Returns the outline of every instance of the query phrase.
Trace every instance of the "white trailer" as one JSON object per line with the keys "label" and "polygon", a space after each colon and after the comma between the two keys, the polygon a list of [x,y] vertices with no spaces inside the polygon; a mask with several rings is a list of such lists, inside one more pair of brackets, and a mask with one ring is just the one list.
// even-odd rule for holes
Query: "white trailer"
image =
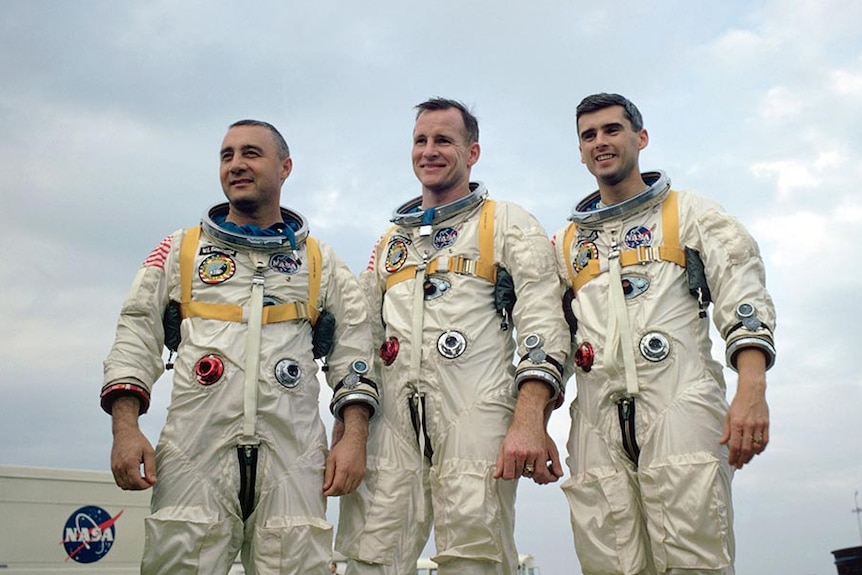
{"label": "white trailer", "polygon": [[0,465],[0,549],[0,575],[30,575],[38,573],[59,573],[74,572],[101,575],[126,575],[140,572],[140,563],[144,542],[144,519],[149,513],[150,491],[136,492],[124,491],[117,487],[110,472],[103,472]]}

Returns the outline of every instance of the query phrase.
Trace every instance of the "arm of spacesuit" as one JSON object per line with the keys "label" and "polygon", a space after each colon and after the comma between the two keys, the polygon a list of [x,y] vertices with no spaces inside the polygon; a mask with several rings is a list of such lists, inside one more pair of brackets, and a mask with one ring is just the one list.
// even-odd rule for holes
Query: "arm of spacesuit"
{"label": "arm of spacesuit", "polygon": [[344,407],[354,404],[360,404],[366,407],[371,417],[377,412],[379,405],[379,395],[377,383],[373,380],[371,371],[373,348],[370,325],[365,300],[358,281],[349,269],[328,246],[321,244],[329,274],[329,280],[324,292],[324,307],[336,317],[336,327],[333,349],[327,357],[327,379],[333,390],[333,397],[329,408],[337,419],[342,420]]}
{"label": "arm of spacesuit", "polygon": [[699,248],[704,260],[708,284],[714,300],[713,321],[725,340],[727,365],[738,373],[737,389],[726,416],[721,443],[729,445],[728,461],[733,467],[740,468],[765,449],[769,435],[769,413],[766,397],[766,372],[774,363],[776,354],[774,344],[775,312],[772,300],[766,288],[764,267],[756,241],[738,221],[718,207],[707,204],[707,209],[700,211],[697,220]]}
{"label": "arm of spacesuit", "polygon": [[498,221],[498,229],[503,230],[502,241],[498,243],[501,264],[512,274],[517,298],[513,311],[513,320],[518,334],[519,360],[515,373],[517,400],[513,420],[501,447],[495,478],[513,479],[521,475],[529,476],[539,483],[555,482],[562,474],[557,448],[546,432],[547,416],[551,408],[561,405],[564,392],[563,379],[563,366],[568,350],[568,331],[560,304],[560,284],[555,268],[553,251],[547,236],[535,218],[510,203],[504,210],[497,209],[502,219]]}
{"label": "arm of spacesuit", "polygon": [[160,377],[164,370],[162,355],[165,338],[163,321],[163,315],[168,303],[167,270],[173,269],[182,235],[181,230],[166,238],[152,251],[136,274],[132,285],[122,307],[118,321],[114,343],[103,364],[104,377],[101,395],[101,406],[108,414],[112,413],[112,405],[118,397],[131,396],[139,401],[141,415],[148,410],[152,384]]}

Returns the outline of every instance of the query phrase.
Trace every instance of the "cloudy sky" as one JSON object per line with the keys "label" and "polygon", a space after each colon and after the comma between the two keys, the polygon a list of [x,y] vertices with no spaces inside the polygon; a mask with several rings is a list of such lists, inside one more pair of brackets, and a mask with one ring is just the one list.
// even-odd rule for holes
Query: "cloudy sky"
{"label": "cloudy sky", "polygon": [[[578,158],[573,109],[583,96],[600,91],[623,92],[639,105],[651,137],[640,166],[667,171],[677,189],[692,189],[714,197],[744,222],[760,242],[778,315],[778,364],[768,375],[772,428],[769,450],[734,478],[739,574],[823,575],[836,573],[830,550],[862,544],[853,494],[862,488],[862,374],[859,367],[860,257],[850,248],[862,225],[862,35],[862,4],[856,0],[680,0],[590,3],[560,0],[520,4],[483,0],[336,2],[261,1],[253,3],[154,0],[149,2],[2,0],[0,4],[0,190],[0,242],[6,246],[0,273],[0,427],[2,464],[108,469],[111,421],[98,407],[102,360],[111,345],[117,313],[137,267],[161,238],[180,227],[195,224],[205,209],[222,198],[217,173],[217,152],[227,124],[244,117],[265,119],[280,127],[291,145],[295,168],[284,189],[284,203],[308,216],[313,233],[329,242],[358,273],[394,207],[419,193],[409,159],[414,104],[435,95],[463,99],[480,117],[482,156],[472,175],[486,183],[495,198],[517,201],[535,214],[550,233],[562,226],[571,205],[595,187]],[[521,551],[535,555],[544,575],[578,574],[565,500],[559,488],[522,483],[519,493],[517,539]],[[170,380],[162,378],[143,426],[154,443],[163,420]],[[566,408],[552,416],[552,432],[562,450],[569,425]]]}

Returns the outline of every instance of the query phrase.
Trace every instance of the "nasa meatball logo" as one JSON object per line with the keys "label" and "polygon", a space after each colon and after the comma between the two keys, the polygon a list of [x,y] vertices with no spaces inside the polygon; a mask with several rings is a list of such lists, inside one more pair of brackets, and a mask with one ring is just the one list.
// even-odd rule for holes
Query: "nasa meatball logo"
{"label": "nasa meatball logo", "polygon": [[62,543],[68,556],[66,560],[71,559],[79,563],[94,563],[105,557],[111,549],[116,537],[115,523],[122,513],[122,509],[116,516],[111,517],[108,512],[98,506],[84,506],[73,512],[67,520],[63,532]]}
{"label": "nasa meatball logo", "polygon": [[651,246],[652,238],[656,227],[654,224],[651,229],[644,226],[636,226],[629,229],[625,235],[624,242],[628,248],[634,249],[642,245],[647,246]]}
{"label": "nasa meatball logo", "polygon": [[270,259],[269,264],[270,268],[280,273],[291,275],[296,273],[300,270],[301,264],[299,260],[288,255],[279,253],[281,254],[274,254]]}

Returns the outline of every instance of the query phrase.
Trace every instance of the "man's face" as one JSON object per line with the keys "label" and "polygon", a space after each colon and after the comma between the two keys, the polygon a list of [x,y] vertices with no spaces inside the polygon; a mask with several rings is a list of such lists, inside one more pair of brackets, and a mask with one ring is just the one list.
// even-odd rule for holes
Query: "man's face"
{"label": "man's face", "polygon": [[581,115],[578,121],[579,148],[582,161],[590,172],[604,185],[614,186],[633,176],[639,177],[638,152],[648,144],[648,136],[646,130],[635,131],[631,123],[625,116],[623,106],[611,106],[592,112]]}
{"label": "man's face", "polygon": [[220,155],[220,177],[223,190],[231,205],[244,212],[252,211],[261,206],[279,205],[281,186],[290,173],[292,166],[291,158],[280,158],[272,134],[267,128],[259,126],[237,126],[228,131],[222,143]]}
{"label": "man's face", "polygon": [[426,111],[419,116],[414,127],[413,138],[412,159],[414,172],[425,190],[444,197],[450,192],[461,187],[468,189],[471,168],[479,158],[479,143],[467,143],[463,120],[460,111],[454,108],[449,109]]}

